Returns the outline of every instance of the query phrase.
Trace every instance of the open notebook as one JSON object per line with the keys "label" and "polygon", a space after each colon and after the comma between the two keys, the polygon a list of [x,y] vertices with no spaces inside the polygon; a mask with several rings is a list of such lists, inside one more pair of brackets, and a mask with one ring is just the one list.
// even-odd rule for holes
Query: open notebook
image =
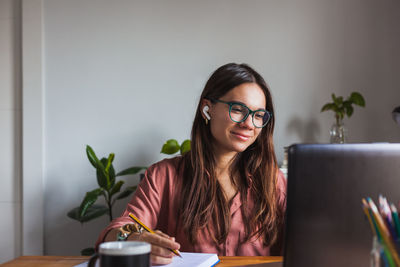
{"label": "open notebook", "polygon": [[[218,258],[217,254],[202,253],[190,253],[180,252],[182,258],[178,257],[174,257],[172,263],[167,265],[159,265],[157,266],[174,267],[182,267],[186,266],[195,267],[209,267],[213,266],[219,262],[219,258]],[[73,266],[75,267],[87,267],[88,262],[85,262],[78,265]],[[97,260],[96,265],[96,267],[99,267],[99,263]]]}
{"label": "open notebook", "polygon": [[217,255],[218,254],[198,253],[188,253],[182,252],[180,253],[182,257],[182,258],[178,257],[174,257],[172,263],[167,265],[163,265],[161,266],[176,267],[182,267],[186,266],[197,267],[209,267],[213,266],[219,262],[220,261]]}

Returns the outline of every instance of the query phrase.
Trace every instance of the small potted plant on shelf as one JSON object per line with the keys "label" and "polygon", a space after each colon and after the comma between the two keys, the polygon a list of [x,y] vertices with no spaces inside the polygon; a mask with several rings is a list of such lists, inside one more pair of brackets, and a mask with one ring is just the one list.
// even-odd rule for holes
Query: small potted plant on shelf
{"label": "small potted plant on shelf", "polygon": [[347,131],[343,123],[343,120],[346,114],[350,118],[354,111],[353,105],[357,105],[361,107],[365,107],[365,101],[363,96],[358,92],[352,92],[350,96],[345,100],[342,96],[338,96],[338,97],[334,94],[332,94],[332,98],[333,102],[326,103],[321,109],[321,112],[332,110],[335,115],[335,122],[332,126],[330,132],[330,143],[345,143],[347,136]]}

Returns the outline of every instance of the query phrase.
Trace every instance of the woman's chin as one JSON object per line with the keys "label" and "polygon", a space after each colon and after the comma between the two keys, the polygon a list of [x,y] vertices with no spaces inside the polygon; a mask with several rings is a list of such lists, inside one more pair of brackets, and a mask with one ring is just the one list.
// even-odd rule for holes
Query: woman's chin
{"label": "woman's chin", "polygon": [[233,147],[233,149],[234,151],[239,153],[245,151],[248,147],[250,145],[244,144],[235,144]]}

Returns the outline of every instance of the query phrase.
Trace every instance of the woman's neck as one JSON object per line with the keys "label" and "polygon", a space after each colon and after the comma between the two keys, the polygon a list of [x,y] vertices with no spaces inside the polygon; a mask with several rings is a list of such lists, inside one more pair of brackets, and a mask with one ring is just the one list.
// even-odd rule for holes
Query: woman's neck
{"label": "woman's neck", "polygon": [[235,156],[236,156],[237,152],[233,152],[231,153],[217,154],[215,155],[216,165],[216,173],[218,177],[218,174],[229,174],[229,170]]}
{"label": "woman's neck", "polygon": [[232,163],[234,158],[237,153],[228,153],[230,154],[216,155],[216,164],[215,173],[218,181],[225,195],[226,199],[228,202],[236,195],[237,189],[232,180],[230,173],[230,167]]}

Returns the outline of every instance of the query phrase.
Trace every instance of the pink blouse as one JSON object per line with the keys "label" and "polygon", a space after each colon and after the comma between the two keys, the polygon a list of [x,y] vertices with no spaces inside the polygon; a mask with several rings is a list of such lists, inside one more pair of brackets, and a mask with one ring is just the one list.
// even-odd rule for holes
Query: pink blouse
{"label": "pink blouse", "polygon": [[[96,243],[96,248],[104,239],[106,235],[110,230],[133,222],[127,214],[132,213],[136,216],[145,224],[152,229],[156,229],[174,237],[181,246],[180,251],[185,252],[193,252],[214,253],[225,256],[266,256],[270,255],[270,247],[265,247],[260,239],[255,238],[245,243],[241,242],[245,238],[244,224],[242,216],[240,192],[235,196],[230,207],[231,219],[231,227],[225,242],[217,246],[209,236],[206,230],[200,230],[197,243],[192,245],[183,230],[177,228],[177,223],[176,216],[179,206],[179,197],[182,178],[176,167],[182,157],[176,157],[171,159],[165,159],[149,167],[145,174],[145,178],[141,182],[127,206],[121,217],[114,219],[101,233]],[[278,175],[277,191],[279,195],[279,204],[281,209],[284,210],[286,201],[286,180],[281,172]],[[248,203],[252,203],[251,195],[249,191],[248,196]]]}

